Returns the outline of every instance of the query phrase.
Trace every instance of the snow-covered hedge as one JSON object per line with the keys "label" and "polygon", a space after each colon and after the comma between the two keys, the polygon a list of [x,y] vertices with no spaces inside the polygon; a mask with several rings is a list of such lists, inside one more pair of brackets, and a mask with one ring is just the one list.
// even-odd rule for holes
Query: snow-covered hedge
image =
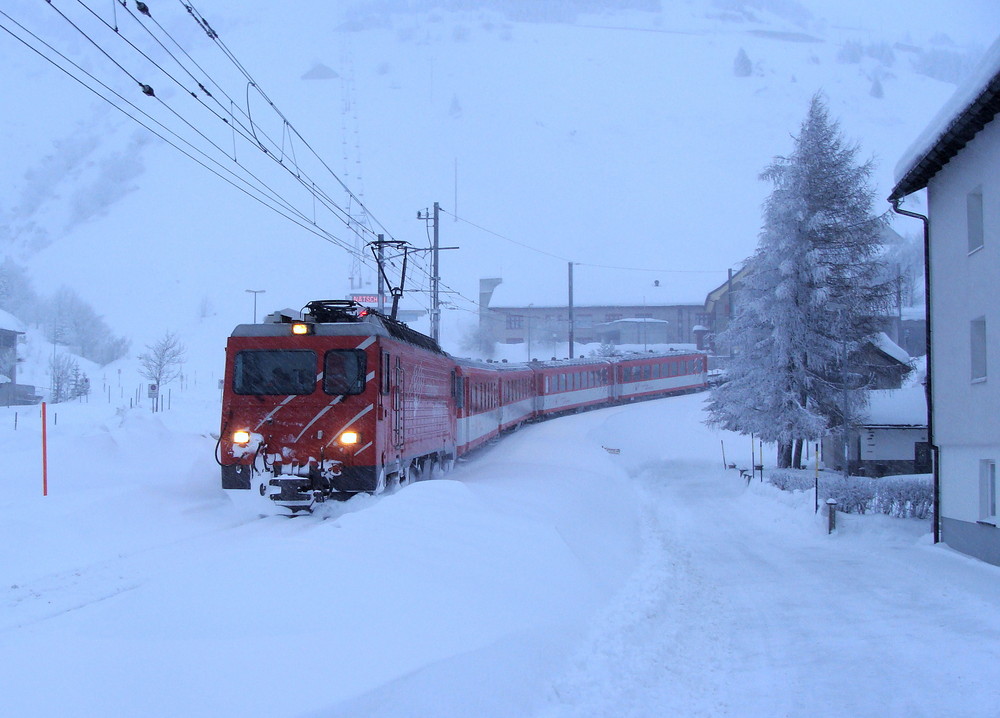
{"label": "snow-covered hedge", "polygon": [[[886,477],[876,479],[864,477],[851,477],[847,478],[821,473],[819,477],[819,490],[821,501],[831,498],[836,499],[838,510],[849,513],[880,513],[895,517],[924,519],[931,516],[933,507],[933,490],[930,475]],[[814,475],[812,471],[774,470],[767,475],[768,481],[780,489],[788,491],[812,490],[814,486]]]}

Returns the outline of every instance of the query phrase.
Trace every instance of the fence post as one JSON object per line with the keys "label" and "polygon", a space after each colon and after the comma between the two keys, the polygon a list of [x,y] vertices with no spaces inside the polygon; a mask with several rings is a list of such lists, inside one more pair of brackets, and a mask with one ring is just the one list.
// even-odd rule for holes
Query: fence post
{"label": "fence post", "polygon": [[42,452],[42,482],[43,496],[47,496],[47,439],[46,402],[41,402],[41,424]]}
{"label": "fence post", "polygon": [[837,501],[832,498],[828,498],[826,502],[828,513],[828,534],[829,534],[836,530],[836,513]]}

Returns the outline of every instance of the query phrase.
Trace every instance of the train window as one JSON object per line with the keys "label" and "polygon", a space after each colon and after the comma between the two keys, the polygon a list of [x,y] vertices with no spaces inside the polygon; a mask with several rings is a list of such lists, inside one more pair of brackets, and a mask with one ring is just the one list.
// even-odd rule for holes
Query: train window
{"label": "train window", "polygon": [[458,373],[454,371],[452,373],[453,388],[452,390],[456,408],[464,408],[464,390],[463,392],[464,379],[456,374]]}
{"label": "train window", "polygon": [[383,395],[389,394],[390,390],[391,377],[390,372],[390,355],[386,352],[382,352],[381,357],[382,362],[381,375],[380,390]]}
{"label": "train window", "polygon": [[234,393],[242,395],[297,395],[312,394],[316,385],[316,353],[310,350],[246,350],[238,352],[235,359],[233,387]]}
{"label": "train window", "polygon": [[651,365],[647,365],[642,368],[642,379],[647,380],[651,378],[652,374]]}
{"label": "train window", "polygon": [[366,380],[366,356],[364,350],[352,349],[332,350],[326,352],[324,363],[323,387],[326,394],[337,395],[350,395],[364,393]]}

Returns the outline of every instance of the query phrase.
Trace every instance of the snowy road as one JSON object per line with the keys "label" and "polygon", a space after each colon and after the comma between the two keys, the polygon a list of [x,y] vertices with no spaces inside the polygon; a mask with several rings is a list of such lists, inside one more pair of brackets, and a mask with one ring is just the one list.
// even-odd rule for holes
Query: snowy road
{"label": "snowy road", "polygon": [[[1000,702],[1000,570],[929,544],[926,522],[841,516],[839,533],[828,537],[809,496],[786,494],[720,469],[719,436],[700,425],[700,395],[563,418],[523,430],[458,469],[451,480],[418,483],[390,496],[350,501],[327,518],[246,520],[217,490],[211,439],[190,429],[215,421],[211,406],[175,409],[173,414],[102,417],[96,407],[67,408],[53,437],[52,496],[40,499],[32,470],[37,456],[23,428],[1,446],[15,468],[0,506],[0,563],[4,572],[0,610],[0,690],[7,715],[20,716],[539,716],[972,716],[994,715]],[[73,464],[81,452],[105,469],[91,473]],[[725,436],[730,456],[744,440]],[[151,445],[161,460],[148,461]]]}
{"label": "snowy road", "polygon": [[[861,716],[995,716],[1000,709],[1000,651],[999,570],[931,545],[925,522],[840,515],[840,530],[833,538],[825,535],[825,519],[812,514],[812,495],[794,497],[755,482],[748,487],[732,473],[718,470],[719,460],[692,462],[692,446],[708,452],[711,443],[694,428],[683,441],[660,451],[669,457],[632,467],[643,506],[643,556],[638,570],[600,619],[567,675],[558,683],[546,716]],[[627,420],[647,428],[673,416],[655,405],[632,407]]]}

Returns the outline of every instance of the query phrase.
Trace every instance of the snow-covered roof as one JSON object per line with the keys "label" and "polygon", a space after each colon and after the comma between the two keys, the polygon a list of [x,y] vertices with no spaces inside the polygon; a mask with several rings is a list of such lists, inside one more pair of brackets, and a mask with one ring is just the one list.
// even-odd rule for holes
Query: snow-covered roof
{"label": "snow-covered roof", "polygon": [[900,426],[927,426],[927,415],[925,389],[922,384],[914,383],[900,389],[888,390],[874,390],[869,392],[869,405],[866,417],[863,423],[867,425]]}
{"label": "snow-covered roof", "polygon": [[21,321],[11,314],[0,309],[0,329],[5,329],[9,331],[17,331],[19,332],[23,331],[23,326]]}
{"label": "snow-covered roof", "polygon": [[924,188],[932,177],[988,123],[1000,112],[1000,38],[986,53],[973,75],[958,89],[904,154],[895,169],[896,184],[889,199],[898,199]]}
{"label": "snow-covered roof", "polygon": [[880,350],[887,355],[895,359],[901,363],[908,364],[911,359],[910,355],[889,338],[884,332],[880,332],[872,339],[872,343]]}
{"label": "snow-covered roof", "polygon": [[652,318],[633,317],[631,318],[624,318],[603,323],[599,326],[609,326],[615,324],[640,323],[642,324],[653,323],[670,324],[669,320],[656,319]]}

